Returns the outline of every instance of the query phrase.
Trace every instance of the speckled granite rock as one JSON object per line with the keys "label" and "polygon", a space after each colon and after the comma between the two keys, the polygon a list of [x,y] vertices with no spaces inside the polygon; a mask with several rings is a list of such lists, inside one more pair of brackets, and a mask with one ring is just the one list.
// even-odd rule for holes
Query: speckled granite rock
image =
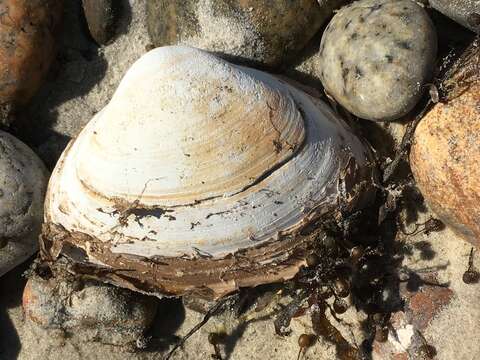
{"label": "speckled granite rock", "polygon": [[148,0],[147,5],[149,33],[155,46],[160,46],[181,43],[211,51],[241,60],[256,62],[270,66],[277,66],[303,48],[329,17],[333,14],[333,10],[344,4],[346,0],[299,0],[295,1],[287,0],[270,1],[264,0],[237,0],[233,1],[217,0],[201,0],[197,1],[187,0]]}
{"label": "speckled granite rock", "polygon": [[0,276],[7,272],[24,261],[35,253],[38,247],[37,240],[43,218],[43,203],[48,177],[48,173],[41,161],[30,148],[6,132],[0,131]]}
{"label": "speckled granite rock", "polygon": [[125,345],[133,342],[143,335],[152,322],[155,315],[157,306],[156,299],[145,296],[123,289],[89,280],[43,279],[37,275],[28,280],[23,295],[23,307],[27,319],[46,329],[74,332],[77,336],[81,335],[84,341],[99,341],[105,343],[119,345]]}
{"label": "speckled granite rock", "polygon": [[480,33],[480,0],[429,0],[429,4],[434,8],[457,22],[475,32]]}
{"label": "speckled granite rock", "polygon": [[480,81],[477,81],[469,90],[445,104],[439,103],[430,111],[420,123],[416,130],[410,158],[413,173],[422,193],[431,207],[445,222],[475,245],[480,248],[480,169],[478,165],[480,160]]}
{"label": "speckled granite rock", "polygon": [[336,14],[324,32],[319,51],[319,76],[327,91],[342,105],[351,112],[361,118],[379,121],[396,119],[406,114],[415,106],[424,90],[424,84],[432,75],[437,49],[437,37],[433,24],[424,10],[411,0],[388,1],[384,0],[361,0],[343,8]]}

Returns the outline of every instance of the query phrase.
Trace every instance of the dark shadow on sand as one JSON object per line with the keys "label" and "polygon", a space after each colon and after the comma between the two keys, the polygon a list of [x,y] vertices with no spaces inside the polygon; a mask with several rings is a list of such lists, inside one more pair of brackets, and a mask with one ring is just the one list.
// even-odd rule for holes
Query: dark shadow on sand
{"label": "dark shadow on sand", "polygon": [[147,333],[146,336],[151,338],[150,342],[146,351],[151,352],[165,351],[180,340],[178,336],[174,335],[185,319],[185,310],[181,299],[170,299],[166,298],[166,299],[159,300],[158,310],[152,326]]}
{"label": "dark shadow on sand", "polygon": [[[68,142],[70,138],[54,130],[57,123],[58,113],[56,109],[64,103],[72,99],[79,98],[87,94],[104,78],[108,65],[100,47],[94,42],[90,35],[83,12],[81,0],[64,1],[64,11],[63,26],[58,36],[58,48],[56,57],[45,82],[36,95],[26,108],[20,109],[16,115],[16,120],[11,127],[10,132],[35,150],[45,163],[49,169],[52,169]],[[132,11],[128,0],[115,0],[119,7],[119,16],[115,38],[127,32],[132,18]],[[69,119],[67,132],[75,135],[95,113],[85,101],[85,111],[82,115],[82,119]]]}
{"label": "dark shadow on sand", "polygon": [[30,260],[11,271],[0,278],[0,360],[13,360],[17,358],[21,348],[21,342],[17,332],[7,312],[8,309],[19,306],[21,302],[23,290],[25,286],[26,280],[22,275],[28,268],[32,260]]}

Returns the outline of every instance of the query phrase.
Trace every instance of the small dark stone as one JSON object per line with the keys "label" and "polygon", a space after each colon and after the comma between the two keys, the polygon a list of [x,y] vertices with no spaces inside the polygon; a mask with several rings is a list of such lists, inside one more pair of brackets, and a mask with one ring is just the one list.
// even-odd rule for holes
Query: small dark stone
{"label": "small dark stone", "polygon": [[85,15],[89,30],[92,37],[98,44],[106,44],[112,40],[116,31],[116,25],[119,12],[119,0],[82,0]]}

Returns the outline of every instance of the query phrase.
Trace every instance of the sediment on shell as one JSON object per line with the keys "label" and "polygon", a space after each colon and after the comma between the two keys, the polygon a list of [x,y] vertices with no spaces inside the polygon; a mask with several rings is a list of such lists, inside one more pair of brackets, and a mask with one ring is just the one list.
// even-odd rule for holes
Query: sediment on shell
{"label": "sediment on shell", "polygon": [[373,184],[377,181],[374,164],[360,168],[352,157],[343,170],[336,185],[341,196],[329,206],[321,206],[311,209],[305,209],[308,213],[300,224],[289,231],[279,232],[276,237],[267,242],[241,250],[222,258],[213,258],[210,254],[198,251],[196,257],[165,257],[157,256],[150,258],[114,252],[115,244],[102,241],[84,233],[67,231],[63,226],[48,222],[44,223],[40,243],[40,255],[46,261],[52,263],[61,258],[69,260],[71,273],[85,274],[94,278],[142,293],[160,297],[192,294],[208,299],[219,298],[235,291],[242,287],[251,287],[267,283],[279,282],[291,279],[305,263],[305,256],[314,249],[330,229],[339,227],[353,212],[368,208],[375,196]]}
{"label": "sediment on shell", "polygon": [[213,258],[208,254],[199,252],[197,257],[166,257],[144,258],[127,254],[113,253],[111,249],[114,245],[106,243],[80,232],[69,232],[59,225],[49,223],[43,224],[43,233],[40,238],[42,259],[52,264],[60,259],[68,261],[70,273],[84,274],[97,279],[139,292],[160,297],[192,294],[209,299],[215,299],[233,292],[242,287],[250,287],[265,283],[284,281],[293,278],[305,261],[306,255],[315,248],[326,233],[325,229],[345,216],[335,208],[327,212],[320,215],[314,215],[300,227],[288,234],[279,234],[278,238],[258,246],[244,249],[223,258]]}
{"label": "sediment on shell", "polygon": [[[63,226],[49,222],[44,223],[40,243],[40,251],[42,259],[54,265],[60,259],[69,263],[69,272],[76,274],[82,274],[103,281],[146,294],[162,298],[188,294],[210,299],[219,298],[235,291],[242,287],[253,287],[261,284],[286,281],[294,277],[300,268],[305,265],[305,258],[319,243],[331,228],[339,229],[353,212],[361,213],[361,209],[367,209],[376,195],[372,184],[376,182],[376,174],[374,164],[362,168],[351,158],[343,170],[337,184],[338,192],[342,194],[332,205],[309,209],[303,221],[294,228],[284,232],[279,232],[276,237],[267,242],[241,250],[222,258],[213,258],[210,254],[198,251],[196,256],[170,257],[157,256],[150,258],[114,252],[115,244],[102,241],[84,233],[67,231]],[[356,221],[361,221],[359,216]]]}
{"label": "sediment on shell", "polygon": [[[318,228],[305,235],[299,234],[286,236],[282,241],[277,241],[254,248],[245,249],[221,259],[213,259],[207,254],[199,253],[197,258],[182,258],[157,257],[150,259],[124,254],[115,254],[110,249],[110,245],[83,233],[69,232],[59,225],[45,224],[41,240],[42,246],[41,250],[43,258],[48,261],[54,261],[63,256],[70,260],[73,273],[83,274],[136,291],[161,297],[182,295],[186,293],[194,293],[205,298],[217,298],[232,292],[241,287],[255,286],[262,283],[287,280],[293,277],[301,266],[305,264],[304,259],[308,251],[315,246],[315,242],[322,237],[323,231]],[[55,238],[57,242],[53,242],[48,239]]]}

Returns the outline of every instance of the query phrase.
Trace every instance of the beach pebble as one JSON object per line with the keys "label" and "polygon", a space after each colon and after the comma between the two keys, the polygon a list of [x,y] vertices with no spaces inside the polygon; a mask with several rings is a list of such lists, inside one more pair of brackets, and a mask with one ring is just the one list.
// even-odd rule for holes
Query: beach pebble
{"label": "beach pebble", "polygon": [[259,63],[270,66],[276,66],[289,59],[304,47],[336,9],[346,2],[345,0],[299,0],[295,1],[287,0],[270,1],[264,0],[236,0],[232,1],[216,0],[147,0],[148,28],[151,39],[156,46],[176,44],[184,44],[211,51],[235,60]]}
{"label": "beach pebble", "polygon": [[473,244],[480,248],[480,124],[480,81],[477,80],[471,87],[446,103],[438,103],[422,120],[416,130],[410,156],[411,167],[417,183],[423,195],[430,206],[444,222]]}
{"label": "beach pebble", "polygon": [[0,79],[0,106],[5,104],[22,105],[28,102],[40,86],[55,56],[55,36],[59,31],[58,26],[62,12],[62,1],[56,0],[6,0],[0,2],[0,71],[2,75]]}
{"label": "beach pebble", "polygon": [[435,9],[476,33],[480,33],[480,0],[429,0],[429,4]]}
{"label": "beach pebble", "polygon": [[432,75],[437,51],[437,35],[431,20],[423,9],[412,0],[389,1],[385,0],[361,0],[342,8],[334,17],[327,27],[323,35],[319,51],[319,76],[326,90],[339,103],[355,115],[361,118],[378,121],[384,121],[397,119],[408,113],[417,103],[425,89],[425,84]]}
{"label": "beach pebble", "polygon": [[152,323],[157,310],[157,300],[131,291],[100,283],[93,280],[45,278],[35,275],[27,281],[23,296],[23,308],[27,319],[46,330],[61,330],[76,336],[82,341],[95,341],[117,345],[125,345],[134,343],[137,339],[141,338]]}
{"label": "beach pebble", "polygon": [[[441,350],[443,344],[436,339],[436,341],[429,341],[420,335],[435,331],[435,327],[432,323],[438,320],[439,317],[454,317],[457,315],[448,308],[457,294],[451,289],[447,287],[437,286],[425,286],[420,277],[417,281],[408,281],[405,283],[401,283],[398,290],[403,300],[403,307],[398,311],[393,312],[389,318],[388,325],[384,327],[387,337],[380,342],[377,337],[373,344],[373,360],[407,360],[413,358],[407,354],[415,354],[414,359],[429,359],[422,356],[427,341],[429,347],[436,351],[436,349]],[[422,275],[426,282],[439,283],[435,273],[424,273]],[[381,328],[377,325],[376,334],[378,334]]]}
{"label": "beach pebble", "polygon": [[92,37],[98,44],[106,44],[111,41],[115,34],[117,18],[119,14],[119,0],[82,0],[83,7],[89,30]]}
{"label": "beach pebble", "polygon": [[41,161],[26,145],[7,133],[0,131],[0,277],[4,274],[34,254],[38,248],[37,241],[43,219],[43,202],[48,179],[48,173]]}

